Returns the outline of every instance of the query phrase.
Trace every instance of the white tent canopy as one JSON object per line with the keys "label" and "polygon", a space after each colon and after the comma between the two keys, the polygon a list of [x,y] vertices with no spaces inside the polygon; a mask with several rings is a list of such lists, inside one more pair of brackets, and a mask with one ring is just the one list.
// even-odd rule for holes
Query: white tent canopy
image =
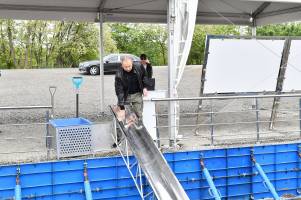
{"label": "white tent canopy", "polygon": [[[0,18],[25,19],[60,20],[89,21],[99,21],[99,12],[104,13],[104,22],[139,22],[162,23],[166,23],[167,15],[168,0],[0,0]],[[262,25],[266,24],[300,20],[301,18],[301,2],[297,0],[268,0],[264,1],[260,0],[199,0],[197,15],[197,23],[208,24],[222,24],[233,23],[239,25],[253,25],[251,17],[257,25]]]}

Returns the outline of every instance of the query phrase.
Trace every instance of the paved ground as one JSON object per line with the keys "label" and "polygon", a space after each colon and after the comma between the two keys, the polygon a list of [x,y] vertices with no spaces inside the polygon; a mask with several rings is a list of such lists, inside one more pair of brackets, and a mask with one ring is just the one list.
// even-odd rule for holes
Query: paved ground
{"label": "paved ground", "polygon": [[[225,100],[221,101],[212,101],[213,112],[223,112],[223,114],[214,114],[212,123],[218,124],[213,129],[207,125],[211,123],[210,114],[206,113],[200,116],[198,136],[194,136],[195,131],[195,127],[189,126],[196,123],[196,115],[190,114],[196,111],[197,107],[197,102],[184,102],[180,104],[180,109],[182,114],[186,114],[181,117],[180,123],[185,126],[180,129],[180,133],[183,134],[184,140],[180,142],[183,146],[182,149],[191,149],[210,148],[215,146],[210,146],[212,129],[214,136],[214,142],[220,146],[222,145],[252,143],[256,142],[257,137],[256,128],[256,112],[252,110],[253,100]],[[76,69],[37,69],[33,70],[2,70],[2,75],[0,78],[0,107],[7,106],[40,105],[50,105],[50,96],[48,87],[53,85],[57,87],[57,91],[55,95],[55,118],[73,117],[75,112],[75,94],[72,84],[71,77],[80,75]],[[37,110],[23,111],[0,111],[0,156],[0,162],[6,162],[42,160],[46,159],[45,140],[45,135],[46,129],[44,124],[40,125],[8,125],[15,124],[45,122],[45,110]],[[260,135],[260,142],[270,142],[289,141],[299,139],[299,118],[298,103],[297,99],[282,99],[280,106],[280,111],[278,115],[275,131],[272,132],[268,130],[268,123],[272,101],[270,100],[259,101],[259,121],[263,121],[259,127],[261,132],[265,132]],[[96,130],[102,129],[100,123],[111,121],[110,112],[106,106],[105,116],[99,116],[100,110],[100,80],[98,76],[96,77],[84,75],[84,81],[80,95],[80,115],[96,123]],[[179,97],[190,97],[199,95],[201,71],[201,66],[187,66],[183,79],[179,87]],[[105,75],[105,105],[115,104],[116,100],[114,92],[114,75]],[[168,74],[167,67],[154,67],[154,74],[156,81],[156,89],[167,89]],[[100,142],[97,147],[100,152],[105,150],[111,153],[110,146],[112,142],[111,137],[106,131],[98,131],[97,137]],[[167,112],[167,103],[160,103],[158,107],[159,114],[163,114]],[[167,126],[167,116],[159,117],[159,126]],[[203,112],[210,112],[211,108],[210,102],[203,102]],[[160,135],[163,139],[168,137],[166,128],[159,128]],[[27,152],[31,150],[31,153],[16,153],[12,154],[11,152]],[[165,140],[163,144],[168,143]]]}
{"label": "paved ground", "polygon": [[[2,70],[2,75],[0,78],[0,106],[43,105],[50,105],[50,95],[48,89],[49,86],[57,86],[57,91],[55,95],[55,115],[58,117],[70,117],[74,115],[75,111],[75,95],[71,81],[72,77],[80,75],[76,69],[37,69],[33,70]],[[100,112],[100,81],[99,76],[92,76],[84,75],[84,82],[81,89],[80,100],[80,112],[82,116],[95,120]],[[198,96],[200,83],[201,66],[188,66],[179,90],[179,94],[184,96]],[[30,115],[25,115],[23,110],[22,112],[7,112],[4,119],[0,121],[20,122],[34,120],[39,120],[42,118],[39,112],[30,112]],[[115,104],[116,100],[114,89],[114,75],[105,75],[105,105]],[[157,67],[154,71],[154,75],[156,78],[156,89],[167,89],[168,76],[166,67]],[[106,113],[109,114],[108,109],[106,106]],[[2,112],[2,118],[4,115]]]}
{"label": "paved ground", "polygon": [[[75,114],[75,95],[72,83],[72,77],[80,75],[76,69],[36,69],[32,70],[2,70],[2,75],[0,78],[0,107],[9,106],[42,105],[50,105],[50,95],[48,90],[49,86],[56,86],[57,90],[55,96],[55,117],[60,118],[73,117]],[[45,144],[45,135],[46,129],[44,124],[38,125],[8,125],[11,124],[20,124],[41,123],[45,122],[46,110],[21,110],[16,111],[0,111],[0,137],[4,138],[0,142],[0,155],[6,155],[1,157],[5,160],[12,161],[19,159],[33,160],[37,157],[42,158],[46,157]],[[94,76],[83,75],[84,81],[80,93],[80,115],[97,123],[111,121],[111,116],[107,106],[117,103],[114,91],[114,75],[105,75],[105,116],[99,116],[100,110],[100,80],[99,76]],[[201,66],[188,66],[185,75],[186,79],[181,86],[179,93],[188,96],[197,96],[200,82],[199,79],[201,70]],[[168,80],[167,67],[154,67],[154,74],[156,81],[156,89],[166,89]],[[113,141],[109,141],[100,149],[108,149]],[[22,153],[11,154],[10,152],[25,152],[28,151],[36,151],[26,155]],[[167,111],[167,107],[163,105],[160,113]],[[110,135],[103,135],[106,140],[110,140]],[[195,80],[186,77],[194,74]],[[197,89],[186,90],[187,86]]]}

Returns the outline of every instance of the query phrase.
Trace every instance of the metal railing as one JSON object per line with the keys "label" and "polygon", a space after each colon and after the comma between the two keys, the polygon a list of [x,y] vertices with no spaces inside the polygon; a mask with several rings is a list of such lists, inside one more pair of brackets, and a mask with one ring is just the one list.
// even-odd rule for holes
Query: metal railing
{"label": "metal railing", "polygon": [[[301,131],[300,127],[301,115],[301,93],[282,93],[280,94],[265,94],[208,96],[185,98],[175,98],[153,99],[151,100],[157,103],[157,112],[155,115],[158,121],[156,128],[158,137],[157,140],[158,144],[165,144],[171,140],[175,140],[176,146],[183,145],[190,148],[195,144],[198,148],[201,146],[207,146],[226,145],[246,143],[256,143],[286,141],[296,140],[301,138]],[[17,111],[21,110],[23,111],[36,109],[41,110],[45,110],[45,122],[27,123],[12,123],[0,124],[0,131],[6,126],[22,127],[25,126],[29,127],[46,126],[42,135],[25,135],[19,138],[15,135],[6,135],[1,138],[2,141],[38,141],[44,140],[46,142],[47,158],[48,160],[50,153],[55,149],[51,149],[48,141],[52,137],[49,132],[49,120],[54,116],[54,97],[55,91],[51,92],[51,105],[39,106],[18,106],[14,107],[8,106],[4,107],[0,107],[0,111]],[[180,118],[179,124],[173,127],[178,128],[180,137],[172,138],[167,134],[170,127],[167,120],[168,114],[164,110],[159,108],[163,104],[169,101],[176,101],[180,103],[180,108],[185,107],[179,114]],[[272,122],[276,124],[275,129],[269,129],[270,118],[270,114],[272,110],[272,99],[278,96],[281,100],[288,99],[295,99],[288,104],[282,101],[277,111],[280,115]],[[18,154],[38,152],[41,151],[31,147],[23,151],[17,148],[11,148],[16,151],[7,151],[10,149],[4,149],[6,152],[0,151],[0,155],[4,155],[18,153]],[[196,106],[202,101],[201,107]],[[190,104],[195,102],[195,107]]]}
{"label": "metal railing", "polygon": [[[152,196],[153,200],[155,197],[153,191],[148,192],[150,193],[145,194],[145,188],[146,184],[143,180],[144,175],[142,170],[140,164],[136,158],[133,162],[133,160],[132,153],[130,145],[128,141],[124,135],[123,129],[117,119],[117,116],[115,116],[114,112],[112,107],[110,105],[110,109],[113,115],[113,127],[112,138],[115,143],[115,144],[119,143],[123,145],[116,145],[118,151],[126,166],[130,175],[131,176],[142,200],[146,199],[148,197]],[[121,141],[118,141],[118,137],[122,137]]]}
{"label": "metal railing", "polygon": [[[180,107],[184,106],[184,112],[179,112],[180,121],[176,126],[169,126],[167,122],[164,118],[169,117],[168,113],[156,113],[158,123],[156,127],[159,135],[158,141],[172,140],[176,147],[179,141],[188,141],[187,145],[189,145],[189,141],[194,142],[198,140],[200,145],[226,145],[246,143],[256,143],[285,141],[292,140],[296,140],[301,138],[301,131],[300,127],[301,117],[301,93],[284,93],[270,94],[258,94],[218,95],[184,98],[155,98],[151,100],[157,103],[163,104],[164,102],[175,101],[182,105]],[[272,121],[270,117],[272,110],[273,98],[288,99],[299,99],[291,103],[282,102],[276,112],[282,114],[282,117],[277,117]],[[177,128],[181,137],[173,138],[167,134],[168,129],[173,127]],[[187,111],[187,107],[195,100],[200,106],[196,106],[194,111]],[[277,126],[272,129],[269,128],[271,123]],[[239,102],[244,106],[239,107]],[[245,108],[247,103],[248,109]],[[225,110],[223,106],[227,108]]]}
{"label": "metal railing", "polygon": [[[16,142],[20,142],[21,140],[26,141],[35,141],[33,140],[41,141],[41,139],[45,139],[46,146],[45,146],[47,153],[47,158],[48,160],[50,156],[50,152],[54,150],[55,149],[51,149],[50,145],[50,141],[53,136],[50,135],[49,128],[49,120],[53,118],[54,116],[54,96],[56,92],[56,87],[54,86],[50,86],[49,89],[50,96],[51,98],[50,105],[37,105],[15,106],[4,106],[0,107],[0,112],[3,111],[18,111],[22,110],[23,111],[40,110],[45,111],[45,122],[23,123],[6,123],[0,124],[0,131],[1,133],[1,128],[6,127],[30,127],[30,126],[34,127],[35,130],[37,126],[45,126],[45,135],[37,136],[25,136],[21,138],[17,137],[16,135],[12,135],[7,137],[1,137],[2,142],[3,141]],[[2,151],[1,150],[0,155],[9,155],[31,153],[38,153],[42,151],[34,148],[30,148],[34,150],[12,150],[14,151],[8,150],[4,152]],[[13,146],[13,143],[9,144]]]}

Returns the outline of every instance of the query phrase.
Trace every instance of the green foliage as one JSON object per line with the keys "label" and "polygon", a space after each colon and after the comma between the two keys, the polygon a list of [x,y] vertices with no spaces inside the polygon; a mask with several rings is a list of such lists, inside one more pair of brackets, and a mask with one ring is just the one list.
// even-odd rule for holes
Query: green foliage
{"label": "green foliage", "polygon": [[[113,40],[111,31],[112,32],[111,28],[108,24],[104,24],[104,50],[105,55],[112,53],[117,53],[118,51],[115,40]],[[95,50],[98,52],[100,51]]]}
{"label": "green foliage", "polygon": [[188,59],[187,64],[201,64],[203,63],[205,47],[205,43],[206,35],[237,35],[239,34],[238,29],[239,28],[235,26],[223,25],[196,25],[195,28],[193,39],[190,52]]}
{"label": "green foliage", "polygon": [[95,37],[95,35],[99,34],[95,27],[91,24],[83,23],[85,24],[69,24],[67,33],[63,39],[63,43],[59,46],[58,50],[55,55],[56,55],[56,66],[63,66],[76,67],[80,61],[85,60],[89,60],[98,58],[98,37]]}
{"label": "green foliage", "polygon": [[[99,26],[91,23],[84,23],[49,21],[37,21],[39,20],[26,21],[0,20],[0,68],[41,68],[45,67],[49,68],[54,67],[76,67],[80,61],[99,59]],[[106,53],[112,53],[117,51],[116,45],[111,36],[110,26],[105,25],[104,30],[104,45]]]}
{"label": "green foliage", "polygon": [[257,28],[257,35],[260,36],[301,36],[301,24],[297,23],[288,23],[290,24],[286,24],[268,25],[260,27]]}
{"label": "green foliage", "polygon": [[[0,68],[7,68],[11,69],[15,68],[70,67],[76,67],[81,61],[99,59],[99,24],[87,23],[81,23],[58,21],[45,21],[33,20],[29,21],[11,20],[0,20]],[[112,53],[130,53],[138,56],[142,53],[147,54],[153,65],[167,65],[167,36],[166,25],[154,24],[135,24],[111,23],[109,24],[104,24],[104,52],[106,55]],[[202,64],[204,59],[205,41],[206,35],[238,35],[240,27],[228,25],[196,25],[190,52],[188,59],[187,64]],[[301,26],[298,22],[289,24],[275,25],[270,25],[257,28],[257,35],[262,36],[301,36]]]}
{"label": "green foliage", "polygon": [[[130,24],[116,23],[110,25],[112,29],[112,36],[116,43],[118,49],[121,52],[131,53],[137,55],[143,53],[147,54],[154,65],[167,65],[167,34],[165,25],[156,25],[134,24]],[[195,29],[193,40],[190,53],[187,64],[201,64],[203,60],[204,55],[205,41],[206,34],[239,34],[237,30],[238,28],[234,26],[203,26],[197,25]]]}
{"label": "green foliage", "polygon": [[167,38],[166,27],[162,25],[155,25],[135,24],[130,24],[116,23],[108,25],[111,27],[113,40],[116,41],[116,45],[120,53],[130,53],[138,56],[142,53],[146,53],[151,61],[153,65],[163,65],[167,63],[167,56],[166,52],[167,52],[166,44]]}

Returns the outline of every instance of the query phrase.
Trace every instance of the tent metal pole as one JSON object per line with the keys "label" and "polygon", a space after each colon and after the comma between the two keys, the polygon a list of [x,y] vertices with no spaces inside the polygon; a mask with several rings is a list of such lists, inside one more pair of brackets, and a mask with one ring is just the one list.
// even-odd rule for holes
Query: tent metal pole
{"label": "tent metal pole", "polygon": [[252,35],[254,38],[257,34],[257,27],[255,26],[250,27],[252,28]]}
{"label": "tent metal pole", "polygon": [[103,64],[104,48],[104,44],[103,35],[104,37],[103,30],[103,15],[100,11],[99,16],[100,34],[99,46],[100,62],[100,96],[100,114],[103,114],[104,112],[104,73]]}
{"label": "tent metal pole", "polygon": [[[171,98],[175,97],[175,88],[176,70],[175,55],[176,57],[175,44],[176,40],[175,35],[175,23],[176,1],[174,0],[169,0],[168,3],[167,19],[168,29],[168,97]],[[176,145],[177,132],[176,123],[176,102],[174,102],[170,101],[169,103],[168,101],[168,110],[169,116],[168,120],[169,130],[169,145],[172,146]]]}

